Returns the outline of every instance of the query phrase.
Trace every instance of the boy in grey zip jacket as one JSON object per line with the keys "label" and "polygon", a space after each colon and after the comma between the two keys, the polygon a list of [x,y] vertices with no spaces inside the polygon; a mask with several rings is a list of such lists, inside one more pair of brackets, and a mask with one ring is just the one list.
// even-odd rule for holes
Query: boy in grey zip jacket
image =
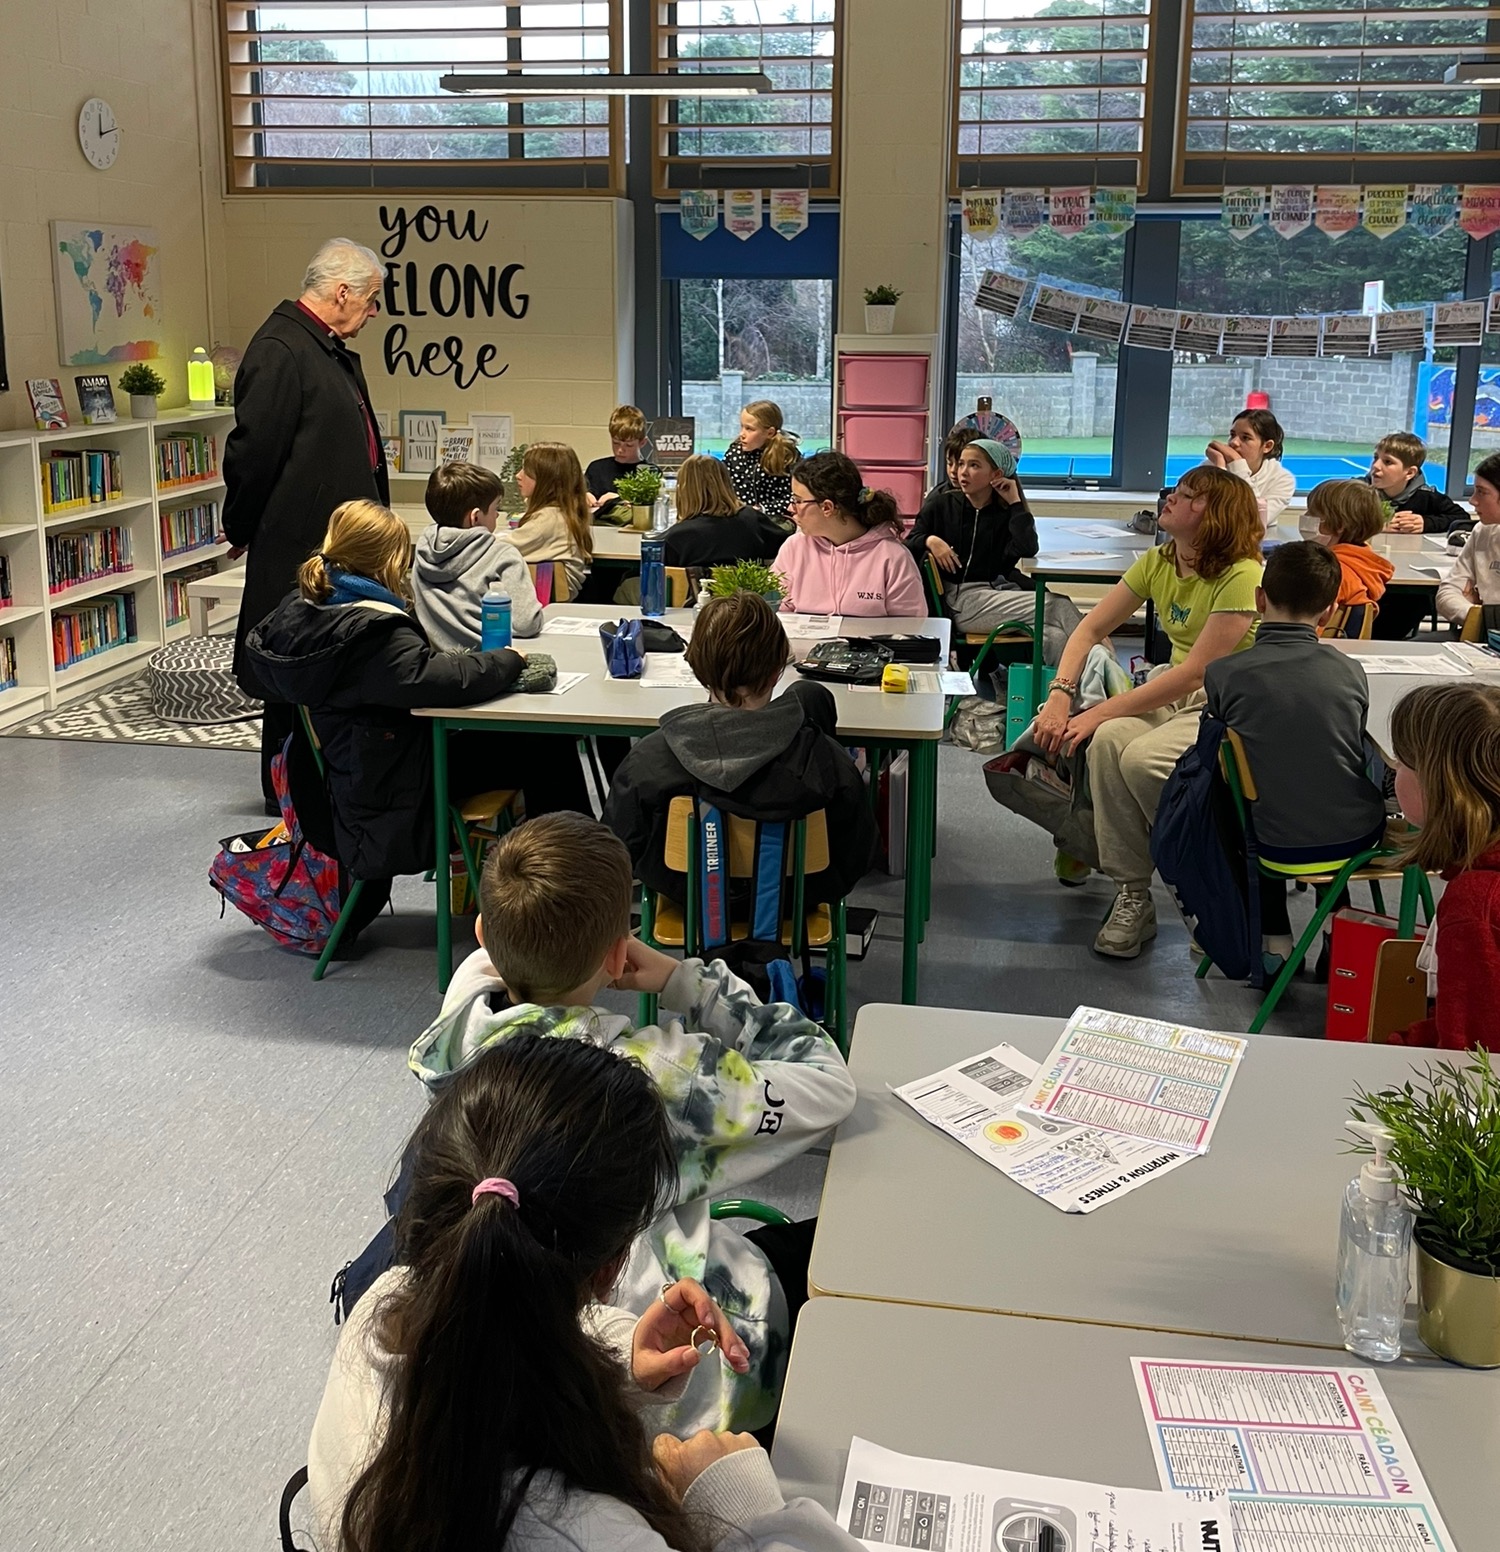
{"label": "boy in grey zip jacket", "polygon": [[[589,1040],[642,1064],[662,1090],[677,1143],[679,1179],[676,1199],[632,1248],[611,1302],[642,1314],[664,1285],[688,1276],[702,1282],[733,1322],[750,1351],[749,1373],[741,1377],[722,1364],[701,1364],[661,1425],[683,1437],[703,1428],[745,1431],[763,1426],[775,1414],[790,1337],[785,1295],[766,1258],[749,1239],[709,1218],[710,1200],[734,1192],[797,1155],[850,1114],[856,1089],[835,1044],[821,1028],[788,1004],[764,1005],[721,961],[673,960],[628,935],[632,869],[626,849],[602,824],[561,812],[521,825],[494,850],[481,883],[480,947],[456,972],[438,1018],[412,1047],[408,1065],[432,1092],[489,1046],[521,1030]],[[644,1029],[592,1003],[602,987],[655,994],[676,1016]]]}

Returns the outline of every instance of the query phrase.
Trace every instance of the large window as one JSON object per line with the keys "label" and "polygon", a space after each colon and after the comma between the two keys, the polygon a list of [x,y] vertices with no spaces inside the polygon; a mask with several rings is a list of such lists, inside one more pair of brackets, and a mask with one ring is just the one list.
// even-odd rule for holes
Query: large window
{"label": "large window", "polygon": [[[957,418],[973,413],[982,396],[1014,422],[1023,435],[1023,476],[1106,480],[1112,472],[1119,347],[1033,324],[1028,318],[1037,285],[1059,285],[1073,291],[1119,299],[1126,238],[1092,232],[1065,239],[1045,229],[1020,240],[1000,235],[986,242],[960,237],[955,400]],[[1011,320],[972,305],[975,292],[986,268],[1027,276],[1033,281],[1019,316]]]}
{"label": "large window", "polygon": [[446,73],[598,73],[621,69],[621,0],[507,4],[413,0],[406,4],[281,3],[253,6],[225,2],[223,21],[230,186],[235,189],[523,188],[529,191],[618,191],[623,183],[618,99],[453,95],[437,84]]}
{"label": "large window", "polygon": [[[1428,479],[1439,486],[1445,478],[1449,423],[1426,412],[1434,368],[1452,391],[1453,350],[1363,358],[1263,359],[1213,358],[1178,352],[1173,362],[1168,473],[1171,478],[1200,461],[1208,438],[1223,437],[1251,394],[1265,394],[1288,436],[1286,463],[1304,492],[1320,480],[1367,473],[1374,441],[1389,431],[1417,429],[1429,445]],[[1218,222],[1189,222],[1182,227],[1177,306],[1209,313],[1284,315],[1361,311],[1367,282],[1381,282],[1386,308],[1411,307],[1461,296],[1468,239],[1455,229],[1433,240],[1404,231],[1384,240],[1358,229],[1335,242],[1313,229],[1285,241],[1267,230],[1237,241]]]}
{"label": "large window", "polygon": [[655,154],[657,192],[668,195],[683,188],[761,186],[773,181],[827,195],[837,189],[838,141],[839,6],[836,0],[670,0],[653,5],[657,70],[685,76],[761,71],[772,81],[772,92],[741,98],[698,97],[684,80],[684,96],[660,100]]}

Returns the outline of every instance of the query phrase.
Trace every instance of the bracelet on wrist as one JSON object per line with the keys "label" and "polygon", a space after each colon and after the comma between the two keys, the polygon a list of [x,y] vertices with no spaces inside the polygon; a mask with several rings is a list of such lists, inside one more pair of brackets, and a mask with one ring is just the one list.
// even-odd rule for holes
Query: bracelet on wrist
{"label": "bracelet on wrist", "polygon": [[1070,698],[1078,693],[1079,687],[1078,681],[1072,681],[1059,678],[1054,678],[1047,694],[1058,692],[1066,693]]}

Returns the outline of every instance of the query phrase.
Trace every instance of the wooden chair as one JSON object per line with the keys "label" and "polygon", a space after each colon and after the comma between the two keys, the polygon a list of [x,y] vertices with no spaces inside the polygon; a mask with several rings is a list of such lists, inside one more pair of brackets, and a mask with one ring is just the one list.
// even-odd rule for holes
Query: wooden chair
{"label": "wooden chair", "polygon": [[1481,644],[1486,644],[1486,634],[1483,623],[1483,605],[1474,605],[1469,608],[1460,632],[1460,641]]}
{"label": "wooden chair", "polygon": [[[1368,883],[1376,912],[1385,914],[1380,881],[1400,878],[1403,882],[1398,932],[1407,939],[1414,934],[1417,903],[1420,899],[1427,922],[1432,921],[1434,906],[1429,881],[1420,868],[1391,866],[1387,860],[1396,854],[1392,846],[1370,848],[1344,860],[1330,860],[1325,866],[1293,869],[1257,858],[1258,874],[1269,879],[1304,883],[1316,889],[1317,904],[1310,921],[1261,1003],[1247,1033],[1260,1033],[1312,947],[1343,890],[1352,883]],[[1235,730],[1229,729],[1220,748],[1220,767],[1229,788],[1242,832],[1248,827],[1249,806],[1259,798],[1242,740]],[[1204,979],[1212,965],[1206,955],[1198,967],[1195,978]]]}
{"label": "wooden chair", "polygon": [[[988,632],[964,632],[955,634],[955,647],[975,649],[967,670],[977,678],[992,651],[996,652],[997,661],[1029,659],[1033,649],[1033,634],[1031,624],[1023,622],[1004,622]],[[929,553],[923,559],[921,567],[930,609],[935,617],[945,615],[945,587],[942,571]],[[945,717],[945,728],[950,724],[958,709],[959,699],[955,696],[950,701]],[[1008,659],[1003,655],[1012,649],[1014,654]]]}
{"label": "wooden chair", "polygon": [[568,602],[572,596],[566,566],[563,562],[543,561],[527,563],[538,601],[544,607],[551,603]]}
{"label": "wooden chair", "polygon": [[[1373,602],[1365,605],[1346,605],[1336,611],[1323,632],[1325,638],[1372,640],[1373,627],[1379,612],[1379,604]],[[1348,628],[1351,617],[1357,612],[1361,612],[1357,630],[1351,634]]]}
{"label": "wooden chair", "polygon": [[[789,825],[785,870],[791,897],[784,890],[779,939],[794,961],[808,948],[824,949],[826,969],[824,1019],[841,1051],[847,1052],[847,986],[845,901],[809,905],[805,898],[806,876],[827,870],[830,860],[826,815],[821,809]],[[683,875],[685,906],[648,890],[642,892],[642,938],[655,947],[681,948],[689,957],[705,953],[702,903],[705,883],[699,841],[699,813],[693,798],[681,794],[670,801],[664,861],[671,873]],[[729,842],[728,875],[732,879],[753,880],[760,822],[725,814]],[[750,917],[732,913],[729,925],[730,941],[742,941],[754,935]],[[642,1004],[641,1022],[655,1021],[654,998]]]}
{"label": "wooden chair", "polygon": [[[483,849],[515,826],[517,792],[513,790],[494,790],[477,794],[461,804],[448,804],[450,835],[456,839],[464,861],[467,883],[473,899],[477,902]],[[364,880],[353,880],[341,904],[340,914],[313,971],[314,981],[322,980],[344,934],[355,905],[363,892]],[[307,707],[299,706],[298,711],[309,741],[319,775],[326,781],[326,767],[320,742]],[[436,868],[446,869],[448,864],[447,847],[439,843]]]}
{"label": "wooden chair", "polygon": [[685,567],[664,566],[666,583],[667,605],[672,608],[685,608],[691,606],[689,569]]}

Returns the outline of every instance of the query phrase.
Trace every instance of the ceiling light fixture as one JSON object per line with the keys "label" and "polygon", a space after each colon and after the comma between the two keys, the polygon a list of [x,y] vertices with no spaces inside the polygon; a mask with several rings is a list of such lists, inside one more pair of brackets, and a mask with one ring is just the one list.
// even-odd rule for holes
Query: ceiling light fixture
{"label": "ceiling light fixture", "polygon": [[655,96],[678,97],[747,97],[772,92],[774,84],[764,73],[582,74],[526,74],[501,72],[480,74],[449,74],[439,78],[441,90],[462,94],[488,94],[510,98],[526,96]]}

